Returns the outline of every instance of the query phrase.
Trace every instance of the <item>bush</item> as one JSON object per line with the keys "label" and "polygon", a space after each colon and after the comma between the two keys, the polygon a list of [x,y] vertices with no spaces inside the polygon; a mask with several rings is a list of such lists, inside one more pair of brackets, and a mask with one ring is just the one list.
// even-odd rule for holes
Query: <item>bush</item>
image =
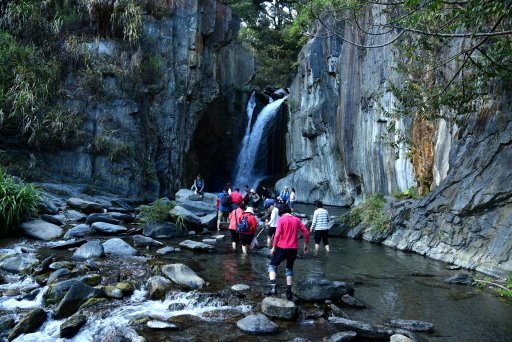
{"label": "bush", "polygon": [[33,216],[37,213],[37,209],[40,199],[34,187],[29,184],[25,184],[21,182],[17,182],[0,167],[0,231],[3,236],[12,234],[21,222]]}
{"label": "bush", "polygon": [[151,205],[147,206],[142,206],[141,211],[142,216],[144,221],[153,223],[154,222],[163,222],[170,221],[171,217],[170,212],[175,206],[175,202],[170,202],[159,199]]}
{"label": "bush", "polygon": [[383,210],[384,204],[387,202],[382,194],[377,193],[369,196],[365,202],[351,209],[349,213],[344,216],[340,217],[339,221],[353,227],[361,223],[368,226],[373,230],[384,232],[390,228],[390,220],[387,214]]}

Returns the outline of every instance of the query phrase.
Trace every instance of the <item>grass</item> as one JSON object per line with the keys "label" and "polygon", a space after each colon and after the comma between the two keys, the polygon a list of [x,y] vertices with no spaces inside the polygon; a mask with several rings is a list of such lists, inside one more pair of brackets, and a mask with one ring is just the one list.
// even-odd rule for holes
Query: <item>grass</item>
{"label": "grass", "polygon": [[504,280],[502,284],[501,281],[495,281],[488,278],[484,279],[475,279],[478,285],[483,287],[486,286],[494,290],[497,295],[501,297],[512,298],[512,275],[510,275]]}
{"label": "grass", "polygon": [[152,223],[171,221],[170,211],[175,207],[175,203],[162,200],[163,199],[159,199],[151,205],[143,206],[141,208],[141,214],[144,221]]}
{"label": "grass", "polygon": [[37,212],[37,207],[40,201],[40,198],[35,188],[31,185],[16,181],[1,168],[0,169],[0,230],[2,236],[11,235],[16,232],[16,228],[18,228],[19,224],[35,215]]}
{"label": "grass", "polygon": [[376,192],[368,197],[365,202],[351,209],[349,213],[339,218],[340,222],[353,227],[361,223],[369,227],[373,230],[380,232],[387,232],[390,228],[390,219],[383,209],[386,201],[383,195]]}

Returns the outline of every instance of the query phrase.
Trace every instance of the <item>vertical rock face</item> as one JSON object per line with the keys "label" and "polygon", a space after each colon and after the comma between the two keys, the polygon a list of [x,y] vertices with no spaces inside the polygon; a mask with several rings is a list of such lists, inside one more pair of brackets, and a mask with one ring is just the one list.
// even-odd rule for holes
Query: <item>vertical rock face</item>
{"label": "vertical rock face", "polygon": [[[397,81],[398,77],[391,67],[395,62],[392,47],[364,50],[343,42],[337,35],[326,35],[320,28],[319,35],[308,42],[299,55],[300,68],[291,88],[289,132],[287,143],[287,159],[291,173],[276,184],[280,188],[286,185],[296,187],[300,201],[311,201],[321,199],[326,203],[336,205],[349,205],[361,200],[365,193],[379,192],[387,194],[408,189],[415,184],[412,165],[405,155],[405,147],[400,144],[398,153],[383,140],[399,141],[397,136],[386,137],[387,127],[392,120],[381,115],[382,109],[388,110],[394,108],[395,98],[386,91],[390,80]],[[355,29],[338,27],[339,32],[344,32],[346,40],[358,41]],[[405,122],[399,121],[392,124],[404,128]],[[378,45],[381,38],[377,38],[371,45]]]}
{"label": "vertical rock face", "polygon": [[[103,60],[109,68],[99,69],[101,94],[93,97],[79,96],[70,99],[73,108],[80,108],[84,115],[85,142],[79,146],[53,149],[47,152],[34,154],[50,175],[70,175],[73,180],[79,180],[132,197],[153,198],[158,195],[171,195],[185,184],[186,165],[190,165],[189,172],[196,172],[198,166],[188,161],[189,153],[199,122],[228,122],[231,116],[240,114],[234,103],[245,96],[244,92],[235,93],[235,89],[241,89],[255,74],[254,58],[235,40],[239,27],[239,18],[233,15],[230,9],[214,0],[176,0],[170,16],[156,19],[148,15],[144,17],[143,32],[138,45],[134,46],[107,39],[82,44],[97,61]],[[68,83],[76,84],[82,75],[73,75]]]}

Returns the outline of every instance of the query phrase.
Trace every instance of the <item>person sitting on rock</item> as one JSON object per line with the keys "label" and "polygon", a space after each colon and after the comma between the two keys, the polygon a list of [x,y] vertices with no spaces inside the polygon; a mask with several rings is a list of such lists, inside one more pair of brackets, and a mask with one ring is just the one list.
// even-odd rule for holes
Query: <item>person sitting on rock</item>
{"label": "person sitting on rock", "polygon": [[191,190],[194,190],[195,194],[202,196],[203,196],[204,192],[204,186],[205,184],[203,179],[202,179],[200,174],[198,174],[191,188]]}

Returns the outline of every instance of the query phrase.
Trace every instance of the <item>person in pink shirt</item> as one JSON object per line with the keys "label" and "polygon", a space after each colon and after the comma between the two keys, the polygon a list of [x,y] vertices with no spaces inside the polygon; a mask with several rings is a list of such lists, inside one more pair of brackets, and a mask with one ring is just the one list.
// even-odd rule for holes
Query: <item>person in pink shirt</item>
{"label": "person in pink shirt", "polygon": [[299,231],[304,237],[304,253],[308,253],[307,245],[309,241],[309,232],[300,219],[291,215],[291,210],[287,205],[279,210],[280,217],[277,223],[277,226],[273,241],[273,246],[271,250],[272,258],[269,264],[268,270],[271,288],[267,295],[274,295],[277,293],[276,286],[276,274],[278,265],[286,258],[286,267],[285,271],[287,287],[286,296],[288,300],[293,300],[293,294],[291,290],[293,280],[293,267],[298,251],[298,237]]}
{"label": "person in pink shirt", "polygon": [[240,221],[244,213],[245,207],[245,206],[242,201],[242,204],[238,206],[235,210],[231,211],[231,212],[228,219],[229,219],[229,224],[228,228],[231,234],[232,242],[232,246],[233,250],[237,250],[237,244],[239,243],[240,239],[239,234],[237,231],[237,225]]}

